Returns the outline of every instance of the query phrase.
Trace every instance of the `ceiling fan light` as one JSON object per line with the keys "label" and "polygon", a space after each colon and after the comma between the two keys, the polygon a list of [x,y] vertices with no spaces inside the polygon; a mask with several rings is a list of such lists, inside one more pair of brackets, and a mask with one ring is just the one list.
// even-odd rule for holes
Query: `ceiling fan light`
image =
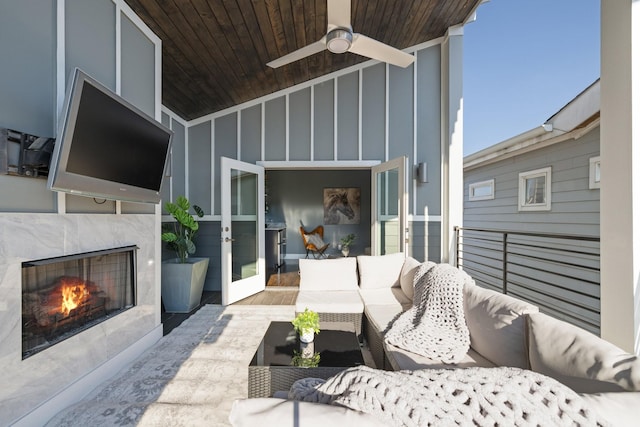
{"label": "ceiling fan light", "polygon": [[328,50],[334,53],[343,53],[348,51],[351,46],[352,40],[352,33],[349,31],[341,28],[337,28],[329,32],[326,37],[326,46]]}

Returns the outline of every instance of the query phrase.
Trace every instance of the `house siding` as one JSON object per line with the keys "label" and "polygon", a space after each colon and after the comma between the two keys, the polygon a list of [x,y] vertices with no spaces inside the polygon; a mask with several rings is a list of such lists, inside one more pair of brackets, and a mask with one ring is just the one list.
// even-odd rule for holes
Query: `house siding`
{"label": "house siding", "polygon": [[[464,178],[464,226],[468,227],[556,233],[599,236],[599,189],[589,189],[589,159],[599,155],[599,127],[580,138],[555,144],[544,149],[533,151],[485,166],[465,171]],[[518,173],[548,167],[552,167],[551,178],[551,211],[518,211]],[[491,200],[469,201],[469,184],[492,179],[495,179],[495,198]]]}
{"label": "house siding", "polygon": [[[371,62],[300,85],[237,107],[194,120],[186,124],[186,141],[175,139],[171,170],[171,199],[183,193],[194,203],[202,206],[206,215],[202,221],[219,224],[221,211],[220,200],[220,157],[227,157],[251,163],[259,161],[361,161],[376,160],[383,162],[403,155],[408,157],[408,192],[410,228],[415,245],[410,244],[409,253],[419,259],[441,260],[440,236],[441,192],[441,45],[434,43],[416,52],[416,63],[405,69]],[[198,249],[199,256],[209,256],[217,277],[207,279],[205,290],[220,289],[219,249],[207,251],[219,244],[219,239]],[[414,178],[417,162],[429,162],[429,183],[417,183]],[[298,220],[292,219],[287,221],[293,229],[293,239],[297,232]],[[187,181],[186,193],[177,192],[183,179]],[[186,145],[186,162],[180,156],[182,142]],[[362,224],[369,224],[369,217],[362,216]],[[271,218],[283,222],[285,218]]]}

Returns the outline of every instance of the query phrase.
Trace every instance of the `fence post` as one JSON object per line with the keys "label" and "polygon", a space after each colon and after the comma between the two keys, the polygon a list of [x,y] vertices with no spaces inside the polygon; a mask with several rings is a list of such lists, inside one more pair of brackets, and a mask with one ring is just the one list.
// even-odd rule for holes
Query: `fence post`
{"label": "fence post", "polygon": [[455,266],[456,268],[460,268],[459,257],[459,249],[460,251],[459,244],[459,234],[460,230],[459,226],[454,226],[455,242],[456,247],[455,250]]}
{"label": "fence post", "polygon": [[504,232],[503,235],[503,267],[502,265],[503,273],[503,284],[502,282],[503,290],[503,294],[507,294],[507,239],[508,233]]}

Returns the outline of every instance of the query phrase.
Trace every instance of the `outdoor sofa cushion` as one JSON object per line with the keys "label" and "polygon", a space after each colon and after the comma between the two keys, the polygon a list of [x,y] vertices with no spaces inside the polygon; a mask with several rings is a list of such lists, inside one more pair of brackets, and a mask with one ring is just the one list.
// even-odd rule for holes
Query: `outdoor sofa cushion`
{"label": "outdoor sofa cushion", "polygon": [[299,292],[295,304],[296,312],[303,312],[306,308],[319,313],[363,313],[364,309],[364,305],[358,291],[344,291],[334,290],[329,292],[325,291],[309,291]]}
{"label": "outdoor sofa cushion", "polygon": [[409,300],[413,301],[414,295],[414,276],[421,264],[419,261],[412,257],[407,257],[404,262],[401,270],[400,281],[400,286],[402,290]]}
{"label": "outdoor sofa cushion", "polygon": [[411,308],[412,300],[405,295],[401,288],[397,287],[392,288],[388,288],[370,289],[360,290],[360,294],[365,305],[365,306],[372,305],[391,305],[397,307],[398,310]]}
{"label": "outdoor sofa cushion", "polygon": [[531,369],[554,378],[580,393],[628,391],[640,391],[640,361],[638,356],[629,353],[587,331],[576,326],[541,313],[528,314],[529,352]]}
{"label": "outdoor sofa cushion", "polygon": [[356,259],[352,257],[345,257],[334,259],[299,259],[299,266],[300,278],[299,291],[345,291],[349,290],[354,291],[358,291],[358,283]]}
{"label": "outdoor sofa cushion", "polygon": [[360,289],[370,289],[400,287],[400,275],[405,258],[405,253],[395,253],[393,254],[381,255],[377,256],[363,255],[357,257],[358,268],[360,279]]}
{"label": "outdoor sofa cushion", "polygon": [[538,307],[515,298],[475,285],[464,287],[464,300],[466,321],[470,334],[472,348],[497,366],[506,366],[517,367],[525,369],[529,368],[527,348],[525,314],[538,312]]}

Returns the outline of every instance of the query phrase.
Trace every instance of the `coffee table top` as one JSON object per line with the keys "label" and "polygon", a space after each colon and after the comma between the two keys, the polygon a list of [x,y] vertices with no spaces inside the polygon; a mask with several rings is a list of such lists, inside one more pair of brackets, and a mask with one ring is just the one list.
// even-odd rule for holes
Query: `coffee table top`
{"label": "coffee table top", "polygon": [[249,366],[289,366],[294,367],[302,365],[293,363],[300,361],[300,357],[310,357],[316,352],[319,356],[319,362],[311,367],[349,367],[365,365],[359,343],[352,324],[335,322],[323,324],[320,333],[315,335],[314,342],[310,344],[301,343],[293,327],[291,322],[271,322]]}

